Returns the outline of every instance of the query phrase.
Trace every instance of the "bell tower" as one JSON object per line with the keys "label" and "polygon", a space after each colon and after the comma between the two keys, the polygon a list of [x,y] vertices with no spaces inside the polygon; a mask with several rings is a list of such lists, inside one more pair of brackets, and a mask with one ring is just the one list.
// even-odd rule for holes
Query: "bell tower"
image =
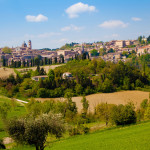
{"label": "bell tower", "polygon": [[32,48],[32,44],[30,39],[28,42],[28,46],[31,50]]}

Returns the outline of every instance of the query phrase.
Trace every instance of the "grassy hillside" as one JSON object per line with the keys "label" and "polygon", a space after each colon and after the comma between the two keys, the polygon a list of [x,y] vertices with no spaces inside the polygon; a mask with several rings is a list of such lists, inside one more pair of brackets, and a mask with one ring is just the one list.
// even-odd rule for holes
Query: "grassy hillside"
{"label": "grassy hillside", "polygon": [[149,150],[150,146],[149,138],[150,132],[150,122],[149,122],[141,124],[130,126],[122,128],[107,130],[102,131],[87,135],[78,136],[70,138],[65,140],[61,140],[60,142],[54,143],[52,146],[51,144],[51,148],[46,148],[46,150],[92,150],[90,149],[96,150],[100,150],[98,149],[105,150]]}
{"label": "grassy hillside", "polygon": [[[15,106],[16,105],[17,106],[12,107],[10,111],[8,111],[8,118],[11,118],[16,116],[16,117],[24,115],[26,113],[25,106],[24,108],[23,104],[16,102]],[[1,139],[8,136],[6,132],[4,130],[4,125],[2,120],[1,119],[0,117],[0,139]],[[0,94],[0,104],[5,103],[3,102],[10,103],[10,105],[14,105],[11,103],[11,99],[4,96],[1,96]]]}
{"label": "grassy hillside", "polygon": [[[125,127],[101,131],[86,135],[81,135],[58,141],[54,142],[56,143],[51,144],[44,149],[47,150],[100,150],[98,149],[105,150],[149,150],[150,144],[149,140],[150,130],[150,122],[146,122],[138,125],[134,125]],[[21,147],[13,148],[13,150],[21,150],[19,149],[26,150],[33,150],[36,148],[32,147],[26,146],[25,147]]]}

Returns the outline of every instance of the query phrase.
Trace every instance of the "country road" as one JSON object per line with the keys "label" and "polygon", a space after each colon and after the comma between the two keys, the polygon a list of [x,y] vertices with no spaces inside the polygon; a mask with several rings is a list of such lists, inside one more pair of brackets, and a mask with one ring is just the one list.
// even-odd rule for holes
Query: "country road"
{"label": "country road", "polygon": [[28,102],[17,99],[15,99],[16,101],[24,103],[28,103]]}

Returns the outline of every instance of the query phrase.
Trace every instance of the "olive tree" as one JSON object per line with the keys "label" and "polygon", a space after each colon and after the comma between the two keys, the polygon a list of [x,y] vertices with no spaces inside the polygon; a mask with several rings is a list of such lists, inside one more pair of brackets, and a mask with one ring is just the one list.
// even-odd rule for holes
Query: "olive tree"
{"label": "olive tree", "polygon": [[65,128],[64,123],[60,114],[54,114],[50,113],[48,114],[43,114],[39,116],[36,118],[29,118],[13,119],[9,121],[7,126],[7,130],[10,136],[18,143],[23,144],[34,145],[36,148],[36,150],[44,150],[47,137],[49,133],[54,135],[57,137],[55,138],[60,138],[65,130]]}

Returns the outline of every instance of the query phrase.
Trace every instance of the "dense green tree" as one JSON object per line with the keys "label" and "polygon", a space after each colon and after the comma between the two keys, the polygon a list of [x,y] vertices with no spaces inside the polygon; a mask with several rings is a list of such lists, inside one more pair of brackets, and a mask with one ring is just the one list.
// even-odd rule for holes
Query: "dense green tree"
{"label": "dense green tree", "polygon": [[3,56],[2,62],[4,67],[6,66],[6,60]]}
{"label": "dense green tree", "polygon": [[84,95],[81,101],[83,109],[82,107],[82,113],[85,117],[87,114],[87,112],[89,107],[89,103],[85,96]]}
{"label": "dense green tree", "polygon": [[22,65],[24,68],[26,65],[26,63],[24,59]]}
{"label": "dense green tree", "polygon": [[77,84],[75,87],[75,90],[77,95],[81,95],[83,92],[83,88],[81,84]]}
{"label": "dense green tree", "polygon": [[102,91],[105,93],[113,92],[114,90],[113,84],[112,81],[107,78],[106,78],[104,82],[102,84]]}
{"label": "dense green tree", "polygon": [[96,107],[96,113],[99,118],[103,121],[105,121],[106,125],[106,127],[111,119],[111,115],[112,107],[115,106],[110,104],[104,103],[100,103],[102,104],[98,104]]}
{"label": "dense green tree", "polygon": [[57,61],[57,57],[54,58],[54,62],[56,65]]}
{"label": "dense green tree", "polygon": [[94,56],[99,56],[99,54],[97,50],[96,49],[92,49],[94,50],[90,51],[91,55]]}
{"label": "dense green tree", "polygon": [[39,57],[35,57],[34,60],[34,64],[35,66],[39,66],[40,64],[41,56],[37,56]]}
{"label": "dense green tree", "polygon": [[45,75],[46,73],[44,69],[45,68],[41,68],[39,72],[39,75]]}
{"label": "dense green tree", "polygon": [[48,60],[46,56],[44,59],[44,65],[47,65]]}
{"label": "dense green tree", "polygon": [[111,47],[108,51],[108,53],[114,53],[115,52]]}
{"label": "dense green tree", "polygon": [[51,68],[48,73],[48,79],[52,81],[55,79],[55,74],[53,70]]}
{"label": "dense green tree", "polygon": [[29,61],[27,59],[27,67],[29,67]]}
{"label": "dense green tree", "polygon": [[49,97],[48,94],[47,89],[43,88],[39,88],[41,89],[38,89],[37,94],[38,97],[45,98]]}
{"label": "dense green tree", "polygon": [[69,91],[65,93],[64,98],[66,98],[66,106],[64,112],[64,117],[66,117],[70,119],[74,119],[72,118],[77,114],[77,110],[76,103],[72,101],[72,99],[73,93]]}

